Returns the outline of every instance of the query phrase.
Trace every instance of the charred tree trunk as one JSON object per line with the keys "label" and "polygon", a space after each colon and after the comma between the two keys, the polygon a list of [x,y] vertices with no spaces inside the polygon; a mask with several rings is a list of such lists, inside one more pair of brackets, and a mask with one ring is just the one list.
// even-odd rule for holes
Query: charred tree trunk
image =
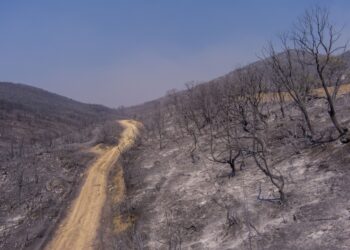
{"label": "charred tree trunk", "polygon": [[230,178],[235,176],[235,165],[234,161],[228,161],[228,165],[229,164],[231,168],[231,172],[229,176]]}
{"label": "charred tree trunk", "polygon": [[311,135],[311,138],[315,137],[314,136],[314,132],[311,122],[310,118],[306,109],[303,105],[299,105],[300,107],[300,109],[303,115],[308,129]]}
{"label": "charred tree trunk", "polygon": [[[332,122],[335,128],[336,128],[340,135],[343,135],[347,133],[347,129],[342,128],[338,121],[335,110],[333,102],[333,99],[332,101],[331,98],[328,101],[329,105],[329,109],[328,112],[330,116]],[[327,98],[328,100],[328,97]]]}

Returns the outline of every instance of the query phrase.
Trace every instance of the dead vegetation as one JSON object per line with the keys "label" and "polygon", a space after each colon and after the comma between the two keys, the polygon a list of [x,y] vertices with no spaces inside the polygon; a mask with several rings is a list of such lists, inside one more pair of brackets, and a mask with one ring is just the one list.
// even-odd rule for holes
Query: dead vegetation
{"label": "dead vegetation", "polygon": [[[29,86],[6,83],[0,83],[0,188],[1,192],[0,201],[0,249],[29,249],[42,248],[66,209],[70,200],[74,197],[83,177],[82,173],[94,157],[93,153],[84,150],[97,143],[104,128],[110,125],[103,125],[104,121],[115,117],[114,111],[107,108],[79,103]],[[120,133],[114,129],[110,132]],[[97,117],[102,118],[98,122]]]}
{"label": "dead vegetation", "polygon": [[[346,249],[350,246],[346,208],[348,204],[345,198],[348,189],[344,186],[335,192],[324,185],[333,181],[344,183],[347,179],[347,155],[335,156],[348,148],[349,100],[345,62],[340,54],[347,47],[339,42],[340,33],[330,21],[328,10],[315,8],[306,13],[288,34],[281,36],[281,50],[271,45],[264,52],[267,56],[261,61],[239,69],[228,75],[205,84],[187,84],[184,91],[171,91],[163,98],[158,101],[156,111],[148,113],[147,104],[138,116],[145,124],[144,139],[136,154],[126,165],[131,173],[127,192],[133,208],[138,214],[134,230],[129,232],[131,240],[134,231],[142,236],[144,249]],[[221,164],[229,166],[230,172],[220,169]],[[156,137],[158,150],[154,145]]]}
{"label": "dead vegetation", "polygon": [[[264,50],[265,58],[259,62],[241,68],[225,76],[205,84],[188,83],[184,91],[169,91],[166,97],[141,107],[121,109],[123,115],[130,114],[143,121],[145,129],[133,148],[122,155],[121,161],[110,175],[109,200],[106,204],[98,241],[102,249],[333,249],[350,249],[349,166],[349,146],[348,128],[350,124],[348,69],[342,53],[347,47],[340,43],[340,33],[330,21],[328,10],[315,7],[300,18],[293,30],[281,36],[279,47],[271,44]],[[19,249],[41,245],[54,223],[59,217],[80,181],[82,171],[91,157],[76,152],[78,147],[92,143],[116,144],[114,135],[119,129],[108,123],[96,130],[94,126],[88,126],[91,120],[79,120],[84,114],[73,112],[51,118],[46,111],[35,112],[26,110],[27,103],[14,104],[5,99],[2,103],[1,122],[7,126],[0,126],[3,165],[0,186],[4,190],[1,203],[0,249]],[[30,130],[34,136],[24,137]]]}

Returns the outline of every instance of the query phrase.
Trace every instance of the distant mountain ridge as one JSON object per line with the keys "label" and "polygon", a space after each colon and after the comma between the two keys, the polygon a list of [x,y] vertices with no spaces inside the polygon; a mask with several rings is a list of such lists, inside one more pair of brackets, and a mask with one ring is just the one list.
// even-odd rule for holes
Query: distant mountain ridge
{"label": "distant mountain ridge", "polygon": [[89,116],[94,116],[98,113],[104,115],[105,115],[117,112],[110,108],[101,105],[91,104],[87,104],[53,93],[47,91],[39,88],[23,84],[6,82],[0,82],[0,101],[9,103],[13,103],[19,105],[33,112],[53,112],[58,115],[62,113],[62,111],[67,110]]}
{"label": "distant mountain ridge", "polygon": [[121,118],[116,110],[100,105],[82,103],[60,95],[52,93],[42,89],[23,84],[4,82],[0,82],[0,151],[8,146],[11,141],[17,141],[21,140],[30,141],[32,140],[37,141],[45,140],[45,138],[55,138],[75,132],[94,124],[103,123],[108,120]]}

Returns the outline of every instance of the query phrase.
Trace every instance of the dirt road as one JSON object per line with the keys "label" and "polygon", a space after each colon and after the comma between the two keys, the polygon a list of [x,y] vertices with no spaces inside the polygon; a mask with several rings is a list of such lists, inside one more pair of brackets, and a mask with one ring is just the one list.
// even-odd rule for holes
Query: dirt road
{"label": "dirt road", "polygon": [[47,245],[46,250],[64,250],[69,249],[76,250],[80,250],[94,249],[94,243],[100,223],[101,213],[106,200],[107,192],[107,180],[109,171],[117,160],[121,153],[131,146],[134,142],[135,136],[137,136],[138,130],[137,122],[129,120],[124,120],[119,122],[124,128],[118,145],[104,149],[99,148],[93,149],[95,152],[99,152],[99,156],[95,162],[90,166],[86,173],[86,177],[79,194],[73,202],[66,216],[55,233],[51,242]]}

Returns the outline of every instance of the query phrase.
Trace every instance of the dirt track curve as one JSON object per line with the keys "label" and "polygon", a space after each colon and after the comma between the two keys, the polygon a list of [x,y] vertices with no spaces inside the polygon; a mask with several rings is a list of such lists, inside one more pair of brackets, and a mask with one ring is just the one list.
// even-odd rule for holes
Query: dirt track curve
{"label": "dirt track curve", "polygon": [[138,133],[138,125],[136,121],[128,120],[118,121],[124,128],[119,141],[118,145],[102,149],[97,147],[92,149],[101,153],[96,161],[90,166],[86,173],[86,177],[79,194],[72,203],[66,216],[59,226],[54,234],[52,239],[46,247],[45,250],[59,250],[68,249],[81,250],[94,249],[94,243],[100,223],[101,213],[106,200],[107,192],[107,180],[109,171],[118,159],[121,153],[134,144],[134,140]]}

